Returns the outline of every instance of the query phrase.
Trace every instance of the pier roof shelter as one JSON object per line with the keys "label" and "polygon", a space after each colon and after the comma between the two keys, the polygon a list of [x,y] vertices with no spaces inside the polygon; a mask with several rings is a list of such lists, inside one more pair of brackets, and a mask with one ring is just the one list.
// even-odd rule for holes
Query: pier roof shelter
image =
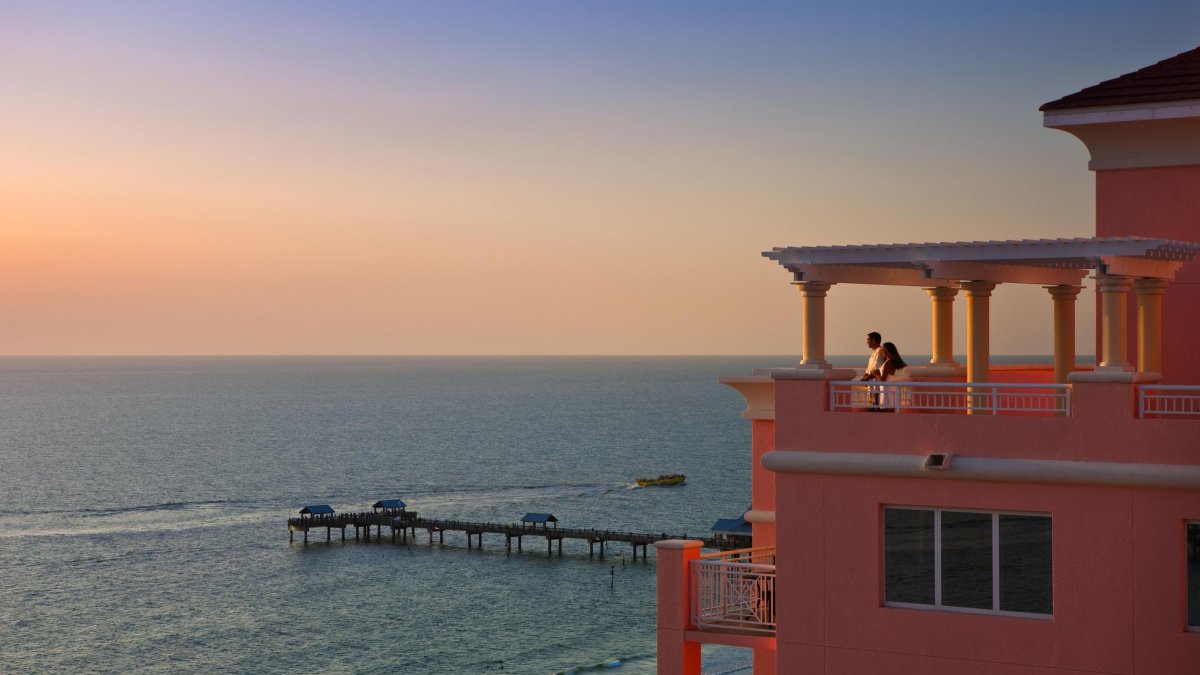
{"label": "pier roof shelter", "polygon": [[402,511],[407,507],[406,503],[399,499],[384,499],[376,502],[373,507],[377,512],[388,513],[398,511]]}
{"label": "pier roof shelter", "polygon": [[737,548],[748,547],[752,545],[752,525],[746,521],[744,517],[726,518],[718,519],[711,529],[716,540],[720,543],[722,548]]}
{"label": "pier roof shelter", "polygon": [[728,518],[718,519],[711,529],[714,534],[722,535],[743,536],[749,537],[752,533],[752,526],[742,517],[736,518]]}
{"label": "pier roof shelter", "polygon": [[329,505],[309,505],[302,508],[299,512],[302,518],[307,517],[327,515],[333,515],[336,511]]}
{"label": "pier roof shelter", "polygon": [[536,528],[539,523],[544,527],[548,528],[550,523],[554,523],[556,529],[558,520],[554,515],[547,513],[535,513],[531,512],[525,514],[521,519],[522,524],[529,524]]}
{"label": "pier roof shelter", "polygon": [[[987,382],[989,367],[989,298],[997,285],[1005,283],[1038,284],[1048,289],[1055,306],[1055,379],[1063,383],[1074,366],[1074,303],[1084,277],[1094,272],[1101,298],[1102,358],[1097,369],[1110,378],[1125,372],[1161,373],[1161,292],[1185,263],[1200,255],[1200,243],[1134,236],[1018,240],[826,246],[777,247],[761,254],[789,270],[802,295],[803,327],[801,373],[807,370],[817,380],[833,369],[825,357],[824,301],[830,287],[839,283],[919,287],[928,292],[933,304],[932,367],[950,370],[962,368],[953,359],[952,303],[959,290],[966,290],[968,362],[965,369],[968,382]],[[1138,342],[1139,363],[1135,367],[1128,362],[1125,345],[1128,320],[1125,301],[1132,287],[1139,299]]]}

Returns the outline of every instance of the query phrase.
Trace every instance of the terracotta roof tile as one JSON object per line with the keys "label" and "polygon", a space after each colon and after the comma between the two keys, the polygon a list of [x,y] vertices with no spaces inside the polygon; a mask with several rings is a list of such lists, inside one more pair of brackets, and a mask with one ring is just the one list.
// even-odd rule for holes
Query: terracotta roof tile
{"label": "terracotta roof tile", "polygon": [[1200,99],[1200,46],[1141,69],[1100,83],[1043,105],[1038,109],[1042,111]]}

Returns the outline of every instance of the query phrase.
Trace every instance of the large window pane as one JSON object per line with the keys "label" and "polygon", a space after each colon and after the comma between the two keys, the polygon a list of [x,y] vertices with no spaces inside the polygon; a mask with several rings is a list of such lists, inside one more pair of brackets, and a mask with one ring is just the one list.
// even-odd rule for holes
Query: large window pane
{"label": "large window pane", "polygon": [[1186,527],[1187,571],[1188,625],[1194,627],[1200,627],[1200,524],[1190,523]]}
{"label": "large window pane", "polygon": [[948,606],[991,610],[993,606],[992,571],[992,514],[943,511],[941,517],[942,605]]}
{"label": "large window pane", "polygon": [[891,602],[934,605],[934,511],[924,510],[886,508],[884,512],[885,576],[885,601]]}
{"label": "large window pane", "polygon": [[1001,611],[1007,611],[1052,614],[1052,551],[1051,518],[1045,516],[999,515],[1000,580],[999,587]]}

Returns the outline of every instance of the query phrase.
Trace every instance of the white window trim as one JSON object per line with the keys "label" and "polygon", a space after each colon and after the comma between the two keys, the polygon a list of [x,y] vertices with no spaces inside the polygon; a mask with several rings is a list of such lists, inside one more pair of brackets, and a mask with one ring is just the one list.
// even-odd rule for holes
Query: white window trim
{"label": "white window trim", "polygon": [[[945,507],[925,507],[884,505],[884,509],[923,511],[932,511],[934,515],[934,605],[886,601],[886,567],[881,578],[885,582],[883,607],[997,616],[1043,620],[1053,620],[1053,614],[1008,611],[999,609],[1000,597],[999,587],[1000,571],[999,538],[999,519],[1000,515],[1033,516],[1051,518],[1051,536],[1053,540],[1053,519],[1050,513],[1006,511],[994,511]],[[941,520],[943,511],[987,514],[991,516],[992,550],[992,609],[985,609],[942,605],[942,549]],[[1200,626],[1190,626],[1189,630],[1200,632]],[[886,537],[886,528],[881,528],[881,537]],[[883,543],[883,549],[886,553],[886,538]],[[1051,591],[1053,602],[1053,583]]]}

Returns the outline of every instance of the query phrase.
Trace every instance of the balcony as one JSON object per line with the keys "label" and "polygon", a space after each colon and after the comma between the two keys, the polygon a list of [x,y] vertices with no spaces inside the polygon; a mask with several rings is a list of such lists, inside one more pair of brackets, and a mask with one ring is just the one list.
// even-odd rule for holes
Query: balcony
{"label": "balcony", "polygon": [[[1071,412],[1072,385],[1033,383],[978,383],[944,382],[865,383],[849,381],[831,381],[829,385],[829,410],[833,412],[866,412],[1043,416],[1069,416]],[[1144,419],[1187,419],[1200,420],[1200,386],[1143,384],[1137,386],[1137,417]]]}
{"label": "balcony", "polygon": [[697,630],[771,636],[775,635],[775,587],[776,575],[774,547],[758,547],[703,555],[690,563],[689,584],[692,597],[692,623]]}
{"label": "balcony", "polygon": [[[829,384],[829,410],[836,412],[871,411],[990,415],[1070,415],[1071,386],[1062,384],[1009,383],[1002,384],[947,382],[862,383],[832,380]],[[1199,410],[1198,400],[1191,405]]]}
{"label": "balcony", "polygon": [[1200,420],[1200,386],[1141,385],[1138,389],[1138,417],[1149,419],[1169,419],[1188,418]]}

